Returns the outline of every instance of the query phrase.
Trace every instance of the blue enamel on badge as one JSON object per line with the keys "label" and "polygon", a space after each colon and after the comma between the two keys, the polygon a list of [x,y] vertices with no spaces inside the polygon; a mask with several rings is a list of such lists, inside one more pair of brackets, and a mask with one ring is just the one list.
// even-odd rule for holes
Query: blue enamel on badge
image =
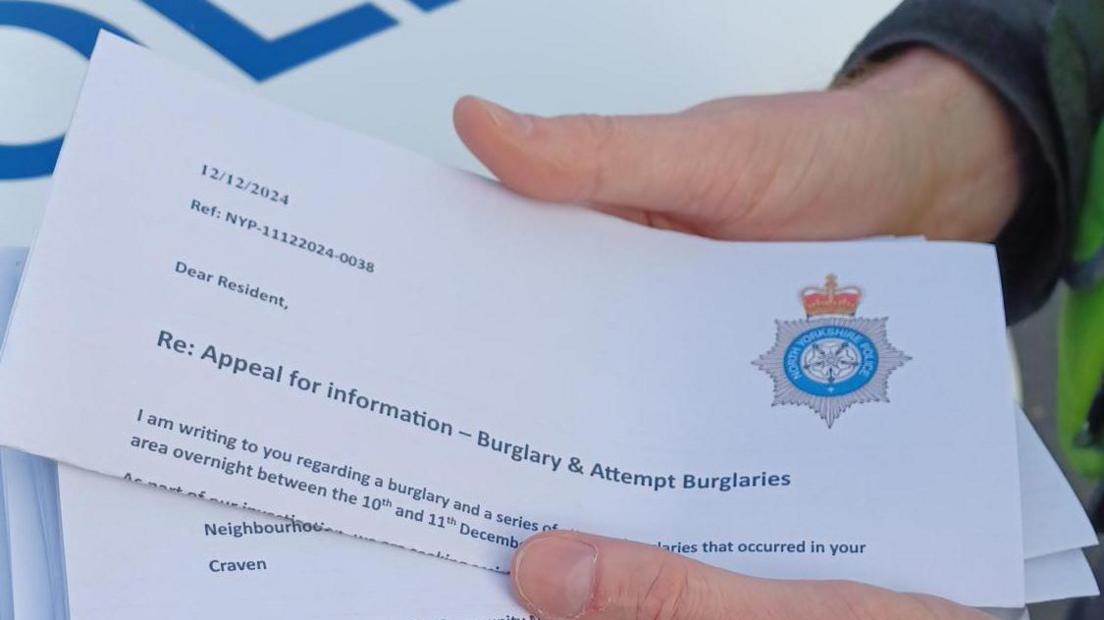
{"label": "blue enamel on badge", "polygon": [[888,343],[886,332],[887,318],[855,318],[863,292],[856,286],[839,287],[835,274],[828,274],[824,287],[808,287],[800,292],[806,315],[805,320],[777,321],[777,337],[773,347],[752,363],[771,376],[774,383],[774,400],[772,405],[804,405],[810,407],[831,428],[844,411],[855,404],[870,402],[888,402],[887,387],[889,374],[911,359]]}

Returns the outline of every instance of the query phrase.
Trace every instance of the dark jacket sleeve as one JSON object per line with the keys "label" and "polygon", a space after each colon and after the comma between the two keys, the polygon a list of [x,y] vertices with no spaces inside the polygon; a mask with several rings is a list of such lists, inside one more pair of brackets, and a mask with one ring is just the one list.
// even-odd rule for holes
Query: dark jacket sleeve
{"label": "dark jacket sleeve", "polygon": [[1048,71],[1052,95],[1063,132],[1066,160],[1069,164],[1068,181],[1071,204],[1081,206],[1073,247],[1071,263],[1066,275],[1067,282],[1075,289],[1089,288],[1104,282],[1104,232],[1100,223],[1104,216],[1104,204],[1088,196],[1089,169],[1104,162],[1092,162],[1094,145],[1104,111],[1104,3],[1100,0],[1061,0],[1051,21],[1048,45]]}
{"label": "dark jacket sleeve", "polygon": [[1073,225],[1073,210],[1067,191],[1066,161],[1062,146],[1062,130],[1051,99],[1047,75],[1046,50],[1048,24],[1054,4],[1047,0],[906,0],[870,32],[846,62],[841,73],[845,75],[859,70],[866,62],[884,59],[905,47],[918,44],[931,46],[960,60],[990,84],[1008,108],[1017,129],[1023,184],[1021,203],[1014,216],[996,240],[1009,322],[1017,321],[1039,307],[1046,300],[1067,264]]}

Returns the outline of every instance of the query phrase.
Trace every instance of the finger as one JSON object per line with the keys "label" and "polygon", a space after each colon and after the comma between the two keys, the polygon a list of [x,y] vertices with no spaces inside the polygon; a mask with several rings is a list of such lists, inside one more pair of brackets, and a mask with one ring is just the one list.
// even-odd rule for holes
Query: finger
{"label": "finger", "polygon": [[937,598],[898,594],[870,586],[848,582],[777,581],[747,577],[724,571],[652,546],[573,532],[553,532],[532,537],[516,553],[511,573],[516,592],[528,609],[545,620],[632,620],[661,618],[667,620],[717,620],[730,618],[791,620],[857,620],[861,618],[892,618],[896,620],[980,620],[986,616]]}
{"label": "finger", "polygon": [[[866,196],[874,204],[897,204],[897,174],[888,174],[878,166],[894,169],[877,126],[851,93],[825,92],[716,100],[676,114],[643,116],[609,116],[581,115],[545,118],[511,112],[500,106],[470,96],[459,100],[454,111],[455,128],[466,145],[505,185],[522,194],[549,201],[587,203],[617,207],[623,217],[666,228],[673,228],[725,239],[840,238],[893,230],[893,224],[883,221],[886,212],[852,208],[858,196]],[[881,162],[858,170],[856,162]],[[811,209],[822,210],[810,218]]]}
{"label": "finger", "polygon": [[729,167],[738,163],[722,159],[732,145],[717,137],[718,126],[705,120],[708,115],[691,112],[670,115],[626,116],[577,115],[548,118],[517,114],[495,104],[470,96],[458,101],[453,114],[457,132],[470,150],[507,186],[520,193],[543,200],[562,202],[585,202],[624,206],[703,219],[711,215],[699,199],[712,187],[719,166]]}

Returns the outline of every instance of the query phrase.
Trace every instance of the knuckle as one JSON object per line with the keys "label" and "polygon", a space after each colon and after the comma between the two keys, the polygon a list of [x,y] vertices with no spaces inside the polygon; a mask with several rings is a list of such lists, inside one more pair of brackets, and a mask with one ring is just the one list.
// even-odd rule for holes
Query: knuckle
{"label": "knuckle", "polygon": [[592,156],[584,181],[585,185],[581,198],[585,199],[602,195],[607,182],[607,173],[609,166],[610,153],[619,130],[617,120],[612,117],[592,114],[579,116],[579,121],[582,125],[590,143],[589,150]]}
{"label": "knuckle", "polygon": [[885,610],[882,609],[883,604],[879,597],[871,595],[870,589],[858,583],[846,581],[832,583],[835,599],[830,606],[835,608],[842,616],[856,620],[872,620]]}
{"label": "knuckle", "polygon": [[651,577],[641,590],[636,602],[635,616],[636,620],[688,620],[694,617],[691,590],[691,577],[686,563],[673,558],[663,560],[655,570]]}
{"label": "knuckle", "polygon": [[829,582],[833,596],[822,604],[824,608],[833,610],[833,617],[847,618],[851,620],[878,620],[890,617],[928,619],[927,611],[919,601],[907,596],[855,582],[841,581],[837,582]]}
{"label": "knuckle", "polygon": [[618,122],[615,117],[593,114],[587,114],[577,117],[584,127],[592,142],[593,148],[598,152],[602,152],[608,149],[618,132]]}
{"label": "knuckle", "polygon": [[680,165],[683,170],[680,198],[674,206],[677,212],[695,215],[702,219],[738,230],[745,220],[754,219],[752,212],[762,200],[765,186],[771,185],[774,172],[769,169],[772,161],[770,152],[765,152],[770,142],[769,130],[755,124],[750,124],[736,111],[711,116],[708,123],[699,123],[687,129],[690,136],[689,143],[701,145],[695,152],[686,154]]}

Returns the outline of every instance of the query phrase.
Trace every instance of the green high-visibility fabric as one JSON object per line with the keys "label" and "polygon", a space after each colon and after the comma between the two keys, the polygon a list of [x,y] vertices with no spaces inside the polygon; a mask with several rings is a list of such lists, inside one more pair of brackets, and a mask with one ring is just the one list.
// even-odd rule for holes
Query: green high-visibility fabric
{"label": "green high-visibility fabric", "polygon": [[1104,128],[1100,124],[1104,85],[1104,3],[1099,0],[1067,0],[1058,4],[1051,24],[1048,43],[1048,69],[1055,106],[1061,122],[1070,177],[1071,199],[1079,206],[1068,280],[1071,286],[1065,297],[1059,328],[1058,401],[1058,423],[1061,444],[1072,466],[1086,476],[1104,477],[1104,437],[1091,438],[1085,431],[1090,410],[1104,383]]}
{"label": "green high-visibility fabric", "polygon": [[[1098,440],[1094,445],[1085,445],[1083,432],[1092,403],[1100,392],[1104,375],[1104,284],[1082,289],[1071,289],[1066,295],[1059,328],[1058,401],[1058,422],[1061,445],[1072,466],[1083,475],[1094,477],[1104,477],[1104,444]],[[1079,256],[1090,256],[1104,246],[1104,131],[1098,131],[1094,146],[1088,186],[1082,211],[1079,218],[1078,246]]]}

